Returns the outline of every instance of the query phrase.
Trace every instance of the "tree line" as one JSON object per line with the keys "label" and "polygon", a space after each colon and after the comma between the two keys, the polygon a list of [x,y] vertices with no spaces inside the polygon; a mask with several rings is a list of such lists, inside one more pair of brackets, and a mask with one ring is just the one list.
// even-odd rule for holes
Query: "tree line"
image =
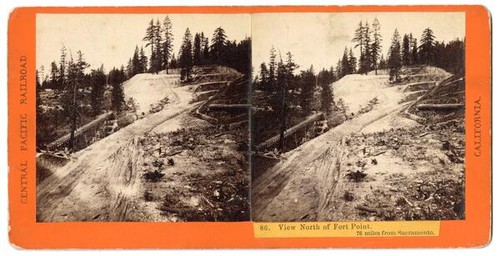
{"label": "tree line", "polygon": [[[336,75],[333,68],[329,70],[323,69],[316,73],[312,65],[308,68],[304,70],[299,70],[299,66],[294,62],[292,52],[286,52],[284,59],[281,55],[273,46],[269,54],[269,62],[261,62],[259,72],[254,78],[253,84],[254,88],[254,96],[259,97],[254,102],[255,107],[260,110],[255,113],[253,117],[255,140],[258,142],[278,133],[281,135],[280,144],[280,148],[284,149],[284,131],[288,128],[302,121],[316,111],[321,111],[327,115],[331,114],[335,108],[333,92],[330,86],[336,79]],[[261,91],[264,96],[262,98],[258,92]]]}
{"label": "tree line", "polygon": [[403,66],[420,65],[426,65],[435,66],[457,75],[464,75],[465,71],[465,41],[458,38],[446,43],[437,41],[434,33],[431,28],[426,28],[422,33],[420,40],[420,45],[417,46],[417,39],[413,38],[412,34],[404,34],[402,41],[399,33],[397,29],[394,31],[389,50],[387,63],[385,64],[389,70],[390,81],[395,82],[401,81],[400,71]]}
{"label": "tree line", "polygon": [[379,69],[389,69],[390,81],[395,82],[400,80],[400,71],[403,66],[422,65],[429,65],[438,67],[455,74],[464,74],[464,61],[465,41],[458,38],[446,43],[437,41],[434,33],[431,28],[425,28],[419,40],[411,33],[403,35],[402,39],[397,29],[395,29],[387,55],[387,59],[381,54],[382,48],[381,24],[376,17],[371,23],[360,21],[355,31],[352,40],[354,47],[359,49],[359,58],[355,57],[352,48],[345,47],[343,55],[338,61],[335,69],[337,78],[350,74],[366,74],[371,71],[375,71],[375,75]]}
{"label": "tree line", "polygon": [[[280,115],[283,111],[283,98],[285,98],[285,108],[302,117],[307,117],[313,110],[320,110],[330,114],[332,109],[333,93],[329,85],[337,79],[333,69],[328,70],[324,69],[320,71],[316,74],[312,65],[307,69],[298,71],[299,66],[294,62],[292,52],[286,52],[284,60],[281,55],[273,46],[270,51],[268,63],[264,62],[260,64],[260,69],[259,74],[254,77],[254,89],[263,91],[269,94],[273,95],[268,102],[275,114]],[[314,96],[321,95],[321,103],[319,108],[314,103]]]}
{"label": "tree line", "polygon": [[[236,40],[230,41],[225,31],[222,27],[218,27],[214,30],[211,41],[203,32],[196,32],[193,37],[191,30],[187,27],[181,39],[181,45],[177,57],[173,51],[174,36],[172,30],[173,25],[168,14],[161,23],[159,19],[151,19],[145,31],[145,35],[143,39],[146,48],[137,46],[133,54],[129,59],[126,69],[126,73],[129,78],[140,73],[157,73],[163,70],[168,74],[170,69],[180,68],[181,80],[186,81],[191,79],[193,66],[218,65],[222,65],[234,68],[244,74],[250,75],[250,54],[251,42],[250,38],[246,38],[238,42]],[[149,49],[149,57],[145,54],[145,49]]]}
{"label": "tree line", "polygon": [[[50,73],[44,77],[43,66],[36,70],[36,92],[37,96],[36,101],[37,125],[37,145],[42,145],[55,139],[56,131],[69,125],[70,135],[70,145],[73,145],[74,133],[78,124],[84,123],[107,110],[112,110],[119,112],[127,108],[124,98],[122,83],[127,79],[123,65],[120,69],[112,68],[106,75],[103,64],[97,69],[92,68],[84,59],[84,54],[80,51],[76,51],[76,58],[74,58],[71,52],[63,46],[60,51],[60,57],[59,62],[52,61]],[[48,89],[53,91],[54,96],[41,97],[43,89]],[[111,93],[106,97],[107,84],[110,86]],[[43,106],[48,107],[46,111]]]}

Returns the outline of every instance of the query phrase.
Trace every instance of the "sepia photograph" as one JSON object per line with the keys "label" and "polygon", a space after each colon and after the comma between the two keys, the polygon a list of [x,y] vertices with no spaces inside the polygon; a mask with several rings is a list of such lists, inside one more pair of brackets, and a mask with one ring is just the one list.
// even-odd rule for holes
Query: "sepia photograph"
{"label": "sepia photograph", "polygon": [[177,222],[200,221],[250,221],[249,112],[249,85],[251,81],[251,19],[249,14],[41,14],[36,15],[36,222]]}
{"label": "sepia photograph", "polygon": [[347,221],[406,221],[429,220],[465,220],[465,79],[465,12],[367,12],[361,13],[347,12],[343,13],[265,13],[252,15],[252,108],[252,220],[258,222]]}

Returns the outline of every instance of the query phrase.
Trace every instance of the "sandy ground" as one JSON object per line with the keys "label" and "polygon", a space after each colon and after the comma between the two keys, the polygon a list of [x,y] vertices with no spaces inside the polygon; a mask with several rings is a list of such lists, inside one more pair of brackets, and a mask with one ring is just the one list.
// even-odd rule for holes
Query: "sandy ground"
{"label": "sandy ground", "polygon": [[170,86],[165,86],[166,84],[173,85],[179,85],[179,81],[180,75],[176,74],[159,74],[157,75],[146,73],[142,74],[138,74],[123,84],[125,99],[132,97],[138,105],[137,112],[139,113],[143,112],[148,113],[152,105],[158,102],[164,98],[171,95],[170,90]]}
{"label": "sandy ground", "polygon": [[137,149],[138,137],[162,125],[164,131],[177,129],[176,125],[164,124],[195,107],[190,104],[192,94],[183,87],[179,87],[177,78],[165,75],[145,75],[135,76],[124,87],[126,95],[133,95],[134,91],[138,92],[136,101],[143,108],[153,101],[168,97],[170,102],[163,110],[145,117],[73,155],[71,161],[61,168],[54,170],[52,175],[37,185],[37,221],[91,221],[114,220],[126,220],[127,213],[134,210],[134,206],[130,205],[131,198],[136,197],[141,185],[139,167],[142,163]]}
{"label": "sandy ground", "polygon": [[[283,155],[280,161],[252,182],[252,219],[256,221],[307,221],[330,220],[369,220],[402,218],[396,208],[381,213],[378,209],[387,209],[373,202],[390,204],[395,202],[419,200],[418,196],[410,197],[404,186],[418,186],[410,182],[402,183],[400,179],[417,182],[430,177],[448,177],[452,180],[459,180],[463,172],[463,163],[450,163],[447,154],[451,152],[442,150],[438,134],[433,131],[425,132],[416,122],[397,115],[412,103],[410,102],[400,103],[405,86],[387,86],[387,75],[349,75],[333,84],[335,98],[342,98],[347,104],[350,112],[356,112],[368,103],[372,98],[377,97],[379,101],[370,112],[360,114],[318,137]],[[389,133],[382,139],[376,132],[385,131],[389,126],[404,129]],[[408,219],[433,218],[419,212],[409,216],[404,216]],[[458,218],[460,214],[444,213],[440,217]],[[453,139],[455,144],[459,146],[460,136],[464,135],[459,133]],[[437,203],[424,208],[426,212],[431,212]],[[429,173],[438,170],[445,176],[437,176]],[[358,205],[364,205],[368,212],[357,210]],[[398,147],[387,146],[394,138]],[[416,202],[411,202],[412,207],[421,211]],[[446,187],[461,187],[458,182]],[[443,180],[436,180],[432,184],[441,184]],[[363,174],[357,181],[356,172]],[[460,206],[461,200],[457,199],[454,203]],[[356,177],[355,183],[347,177]],[[418,179],[420,173],[427,173]],[[434,194],[444,189],[438,188]],[[416,160],[415,156],[422,157]]]}

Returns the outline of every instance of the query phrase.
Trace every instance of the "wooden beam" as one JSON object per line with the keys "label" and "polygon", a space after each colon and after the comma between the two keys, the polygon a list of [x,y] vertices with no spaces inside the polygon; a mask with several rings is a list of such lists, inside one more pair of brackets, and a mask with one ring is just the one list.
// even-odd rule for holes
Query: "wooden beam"
{"label": "wooden beam", "polygon": [[417,110],[452,110],[464,108],[464,104],[462,103],[451,103],[449,104],[420,104],[416,106],[417,108]]}
{"label": "wooden beam", "polygon": [[[291,135],[295,133],[301,129],[307,126],[307,125],[323,118],[323,113],[321,112],[316,114],[315,114],[308,117],[307,119],[300,123],[286,130],[284,136],[286,138]],[[278,135],[272,137],[260,144],[255,148],[258,150],[268,147],[278,142],[280,138],[280,137],[279,133]]]}

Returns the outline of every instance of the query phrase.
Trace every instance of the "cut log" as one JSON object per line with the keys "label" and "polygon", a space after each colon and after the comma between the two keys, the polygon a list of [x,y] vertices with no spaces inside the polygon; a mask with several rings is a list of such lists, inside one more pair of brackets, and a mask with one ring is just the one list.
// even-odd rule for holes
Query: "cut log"
{"label": "cut log", "polygon": [[421,104],[417,105],[417,110],[421,111],[422,110],[454,110],[464,108],[464,104],[462,103],[453,103],[449,104]]}
{"label": "cut log", "polygon": [[214,111],[247,111],[250,107],[250,105],[248,104],[210,104],[208,107],[209,110]]}

